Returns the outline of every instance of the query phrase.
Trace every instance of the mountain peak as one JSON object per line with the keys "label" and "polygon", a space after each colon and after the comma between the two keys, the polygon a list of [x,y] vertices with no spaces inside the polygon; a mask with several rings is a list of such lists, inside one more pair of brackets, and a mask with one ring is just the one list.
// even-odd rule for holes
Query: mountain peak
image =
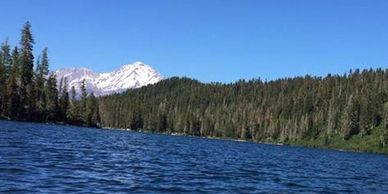
{"label": "mountain peak", "polygon": [[121,65],[123,66],[121,68],[136,67],[141,66],[145,66],[145,64],[143,62],[139,61],[135,61],[135,62],[128,64]]}
{"label": "mountain peak", "polygon": [[136,61],[131,64],[132,65],[139,66],[143,66],[147,65],[145,64],[141,61]]}
{"label": "mountain peak", "polygon": [[98,96],[105,95],[122,92],[128,89],[134,88],[138,88],[149,84],[153,84],[163,79],[163,78],[156,70],[140,61],[136,61],[136,62],[129,64],[124,65],[119,69],[115,71],[106,73],[95,73],[91,70],[86,68],[71,68],[61,69],[56,71],[58,83],[62,78],[67,78],[69,87],[70,88],[74,86],[78,94],[80,87],[82,80],[86,80],[86,87],[89,92],[94,92],[94,94]]}

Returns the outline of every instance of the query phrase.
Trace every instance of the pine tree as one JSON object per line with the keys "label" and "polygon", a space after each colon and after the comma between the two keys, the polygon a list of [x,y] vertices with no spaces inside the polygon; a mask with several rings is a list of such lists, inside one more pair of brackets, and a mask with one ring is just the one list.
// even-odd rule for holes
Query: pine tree
{"label": "pine tree", "polygon": [[46,116],[45,120],[48,121],[53,121],[57,120],[58,110],[58,95],[56,79],[56,75],[53,73],[51,73],[47,81],[47,83],[45,89],[46,96],[47,100],[46,111]]}
{"label": "pine tree", "polygon": [[136,130],[141,129],[142,129],[144,124],[143,121],[141,114],[141,112],[139,111],[135,111],[134,114],[131,115],[130,120],[130,127],[129,125],[130,129]]}
{"label": "pine tree", "polygon": [[100,126],[100,121],[99,108],[97,100],[94,95],[95,94],[91,93],[88,98],[87,101],[87,109],[86,113],[87,117],[86,124],[89,126],[94,126],[92,127]]}
{"label": "pine tree", "polygon": [[70,92],[70,101],[68,114],[68,118],[70,118],[71,122],[75,124],[79,124],[81,119],[80,118],[79,107],[79,103],[76,98],[76,91],[74,86],[72,86]]}
{"label": "pine tree", "polygon": [[44,48],[40,57],[38,57],[34,71],[34,59],[33,52],[34,40],[31,31],[31,24],[26,21],[21,32],[20,47],[14,49],[10,55],[10,47],[7,40],[1,45],[0,52],[0,117],[7,117],[11,119],[18,120],[59,122],[72,122],[75,124],[87,124],[91,126],[99,126],[100,120],[98,101],[92,93],[89,97],[86,91],[86,82],[84,81],[81,87],[82,92],[80,101],[76,100],[76,95],[74,87],[72,89],[70,102],[68,89],[67,80],[63,79],[60,84],[60,90],[57,89],[56,73],[49,74],[48,48]]}
{"label": "pine tree", "polygon": [[6,97],[5,90],[6,90],[4,82],[5,84],[6,82],[6,76],[5,65],[3,64],[3,60],[1,60],[3,55],[3,53],[0,49],[0,84],[1,82],[0,89],[0,116],[4,115],[3,114],[4,104],[5,95]]}
{"label": "pine tree", "polygon": [[33,65],[34,61],[33,50],[34,40],[32,36],[31,29],[31,24],[28,22],[26,22],[23,27],[21,34],[20,47],[20,55],[19,59],[20,65],[20,79],[21,77],[20,92],[21,102],[23,106],[23,112],[22,114],[24,118],[30,118],[33,111],[34,105],[34,86],[32,81],[33,77]]}
{"label": "pine tree", "polygon": [[337,129],[338,117],[338,108],[336,103],[335,92],[333,92],[331,98],[329,102],[328,114],[327,117],[327,135],[332,135],[334,131],[338,130]]}
{"label": "pine tree", "polygon": [[342,121],[342,129],[343,137],[345,140],[350,138],[353,135],[358,133],[359,131],[359,105],[357,99],[352,95],[351,95],[348,100],[348,102],[343,114]]}
{"label": "pine tree", "polygon": [[23,109],[20,98],[20,91],[19,87],[20,83],[19,59],[19,52],[17,47],[15,47],[12,52],[11,63],[11,71],[9,76],[7,80],[7,87],[6,91],[7,95],[7,100],[6,104],[7,104],[6,114],[9,118],[14,119],[20,119],[20,114]]}
{"label": "pine tree", "polygon": [[6,77],[10,77],[9,76],[11,69],[11,60],[10,45],[8,44],[8,40],[6,40],[1,46],[1,52],[0,50],[1,54],[2,52],[0,60],[1,61],[5,68]]}
{"label": "pine tree", "polygon": [[5,114],[3,113],[5,113],[7,109],[7,105],[8,97],[6,93],[7,87],[7,78],[9,77],[11,62],[10,48],[8,43],[8,39],[1,45],[0,54],[0,83],[4,83],[0,85],[0,116]]}
{"label": "pine tree", "polygon": [[80,90],[81,88],[81,101],[80,112],[82,115],[82,119],[84,123],[87,123],[88,119],[88,115],[89,117],[87,110],[87,97],[88,95],[86,89],[86,82],[84,79],[81,83]]}
{"label": "pine tree", "polygon": [[369,135],[370,132],[373,127],[373,119],[374,113],[372,109],[373,108],[369,98],[367,96],[363,95],[362,99],[361,97],[360,108],[360,124],[359,122],[360,128],[360,132],[362,136]]}
{"label": "pine tree", "polygon": [[68,120],[67,119],[67,114],[69,107],[69,100],[68,83],[67,78],[61,78],[60,88],[59,103],[59,120],[64,121]]}
{"label": "pine tree", "polygon": [[36,107],[37,111],[40,116],[41,120],[44,115],[46,111],[47,99],[45,91],[45,84],[46,84],[49,73],[49,64],[48,57],[47,48],[44,48],[43,52],[42,50],[42,54],[38,59],[37,64],[35,72],[36,95]]}

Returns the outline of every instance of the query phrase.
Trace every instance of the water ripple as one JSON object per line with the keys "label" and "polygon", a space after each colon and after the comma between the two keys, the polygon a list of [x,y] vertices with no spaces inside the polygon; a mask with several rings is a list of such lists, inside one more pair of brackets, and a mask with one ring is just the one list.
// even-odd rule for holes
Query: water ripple
{"label": "water ripple", "polygon": [[370,154],[341,152],[326,150],[277,146],[190,137],[182,137],[98,129],[0,121],[0,193],[164,193],[388,193],[388,179],[387,156]]}

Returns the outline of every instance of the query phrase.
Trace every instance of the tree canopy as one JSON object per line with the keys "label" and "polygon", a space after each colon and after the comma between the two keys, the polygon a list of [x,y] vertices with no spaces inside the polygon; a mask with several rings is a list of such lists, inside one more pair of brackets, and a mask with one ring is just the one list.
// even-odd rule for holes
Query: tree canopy
{"label": "tree canopy", "polygon": [[[1,45],[0,54],[0,116],[7,119],[46,122],[56,122],[67,123],[90,126],[100,126],[100,120],[97,102],[93,94],[89,95],[87,93],[83,93],[84,98],[80,100],[70,99],[68,90],[67,79],[62,79],[58,90],[55,72],[49,72],[48,48],[44,48],[41,55],[37,59],[34,71],[34,60],[33,49],[35,41],[32,35],[30,22],[26,22],[23,26],[21,33],[20,45],[11,50],[7,40]],[[76,108],[80,104],[88,104],[87,111]]]}

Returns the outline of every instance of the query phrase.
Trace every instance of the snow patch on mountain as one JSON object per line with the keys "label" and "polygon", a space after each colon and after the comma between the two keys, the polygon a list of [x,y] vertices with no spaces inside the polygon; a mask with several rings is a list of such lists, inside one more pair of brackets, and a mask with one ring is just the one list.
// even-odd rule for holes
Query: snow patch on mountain
{"label": "snow patch on mountain", "polygon": [[131,64],[124,65],[119,69],[115,71],[107,73],[95,73],[91,70],[86,68],[72,68],[60,69],[55,72],[57,76],[58,86],[62,77],[67,79],[69,89],[74,86],[78,94],[80,90],[81,83],[84,79],[86,83],[86,88],[89,93],[92,92],[97,96],[107,95],[115,93],[119,93],[124,91],[128,89],[139,88],[147,85],[156,83],[162,80],[163,78],[158,72],[151,67],[143,63],[138,61]]}

